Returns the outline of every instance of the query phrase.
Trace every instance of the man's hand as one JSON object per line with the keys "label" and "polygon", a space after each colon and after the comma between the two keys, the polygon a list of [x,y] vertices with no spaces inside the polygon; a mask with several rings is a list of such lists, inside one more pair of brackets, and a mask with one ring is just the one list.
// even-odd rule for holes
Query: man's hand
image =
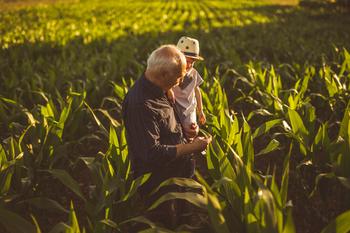
{"label": "man's hand", "polygon": [[172,89],[169,89],[166,94],[167,94],[168,99],[173,103],[175,103],[175,97],[174,93]]}
{"label": "man's hand", "polygon": [[199,122],[202,126],[203,125],[206,123],[206,117],[203,111],[203,110],[199,112]]}
{"label": "man's hand", "polygon": [[212,141],[212,137],[211,136],[207,137],[204,137],[200,136],[201,137],[196,137],[193,141],[192,143],[195,148],[196,151],[200,152],[204,151],[211,142]]}
{"label": "man's hand", "polygon": [[184,144],[180,144],[176,145],[176,149],[177,149],[176,155],[177,157],[189,155],[194,153],[198,153],[204,151],[211,142],[212,141],[212,137],[210,135],[206,137],[197,137],[190,143]]}

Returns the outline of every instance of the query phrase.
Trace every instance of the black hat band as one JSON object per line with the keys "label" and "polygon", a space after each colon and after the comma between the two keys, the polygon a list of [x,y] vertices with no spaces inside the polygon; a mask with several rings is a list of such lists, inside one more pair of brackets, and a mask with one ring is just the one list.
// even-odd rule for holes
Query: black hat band
{"label": "black hat band", "polygon": [[195,53],[188,52],[184,52],[183,51],[184,55],[189,56],[198,57],[199,55]]}

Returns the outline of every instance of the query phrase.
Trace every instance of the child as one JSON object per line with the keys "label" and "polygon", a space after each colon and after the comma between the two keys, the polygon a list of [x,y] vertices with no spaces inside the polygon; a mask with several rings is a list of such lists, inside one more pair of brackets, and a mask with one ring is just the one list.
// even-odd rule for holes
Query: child
{"label": "child", "polygon": [[196,110],[198,113],[198,120],[201,125],[205,124],[206,119],[203,109],[202,102],[202,98],[199,86],[202,84],[203,80],[195,68],[193,68],[194,62],[200,60],[204,60],[199,54],[199,44],[198,40],[188,37],[183,36],[178,40],[177,47],[184,53],[187,62],[186,69],[187,72],[182,82],[178,85],[169,90],[167,94],[169,99],[174,102],[179,113],[181,122],[185,129],[196,129],[197,125],[197,117]]}

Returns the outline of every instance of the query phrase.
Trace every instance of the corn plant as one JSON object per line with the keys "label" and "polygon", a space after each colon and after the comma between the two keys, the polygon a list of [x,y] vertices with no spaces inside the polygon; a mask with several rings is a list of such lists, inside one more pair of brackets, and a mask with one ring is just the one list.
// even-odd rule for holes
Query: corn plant
{"label": "corn plant", "polygon": [[[316,179],[313,192],[306,190],[311,197],[317,192],[320,179],[333,179],[349,189],[349,98],[350,78],[349,31],[347,15],[334,9],[305,9],[297,7],[281,7],[267,2],[245,1],[168,1],[162,2],[80,1],[67,4],[59,3],[28,7],[24,4],[0,3],[0,19],[0,231],[16,232],[127,232],[135,221],[150,226],[145,231],[169,231],[147,220],[143,215],[164,201],[178,198],[186,200],[207,211],[214,232],[294,232],[291,203],[287,199],[289,170],[296,171],[297,179],[304,179],[299,172],[306,166],[314,167]],[[137,193],[138,187],[147,181],[148,174],[135,180],[130,173],[130,167],[121,115],[121,102],[130,85],[144,72],[147,55],[159,44],[174,43],[185,31],[200,40],[204,62],[198,64],[205,79],[203,95],[208,121],[202,132],[212,134],[214,139],[206,154],[208,174],[197,174],[201,184],[188,180],[170,180],[161,185],[174,184],[202,189],[203,195],[173,193],[164,196],[149,207],[144,206]],[[283,161],[281,178],[277,169],[271,167],[265,172],[257,171],[257,157],[264,159],[273,154],[279,154]],[[323,232],[347,232],[348,212],[344,212],[330,222]]]}
{"label": "corn plant", "polygon": [[[208,131],[215,135],[212,142],[207,152],[207,159],[208,171],[213,182],[210,189],[218,198],[218,203],[221,214],[224,221],[217,218],[211,218],[215,232],[272,232],[293,231],[294,227],[291,218],[291,212],[287,210],[287,198],[289,162],[290,152],[285,161],[283,181],[280,190],[276,184],[274,174],[271,179],[259,177],[254,170],[254,160],[255,154],[253,146],[253,136],[250,128],[243,116],[243,123],[241,127],[238,118],[226,111],[227,107],[227,99],[218,81],[214,79],[213,84],[208,84],[211,88],[207,93],[203,93],[205,104],[210,115],[209,127]],[[265,151],[270,152],[274,150],[269,145]],[[219,108],[213,108],[210,106],[219,106]],[[213,212],[208,214],[213,217]],[[288,211],[288,218],[283,217],[286,216]]]}

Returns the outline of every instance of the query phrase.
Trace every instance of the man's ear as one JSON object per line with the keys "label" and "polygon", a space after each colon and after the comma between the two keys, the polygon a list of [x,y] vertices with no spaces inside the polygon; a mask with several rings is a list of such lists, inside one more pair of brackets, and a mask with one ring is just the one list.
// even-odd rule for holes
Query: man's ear
{"label": "man's ear", "polygon": [[172,74],[169,70],[162,70],[161,75],[163,80],[166,81],[167,81],[171,78]]}

